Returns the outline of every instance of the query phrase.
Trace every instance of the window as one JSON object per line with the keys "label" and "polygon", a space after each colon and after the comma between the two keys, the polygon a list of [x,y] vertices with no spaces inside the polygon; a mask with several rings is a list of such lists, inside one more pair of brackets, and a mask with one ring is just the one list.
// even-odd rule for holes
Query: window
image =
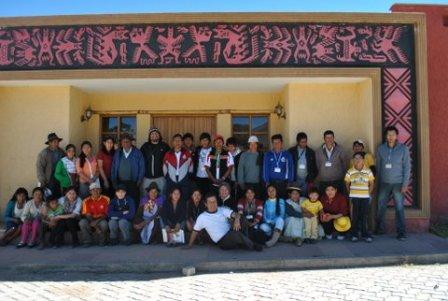
{"label": "window", "polygon": [[107,136],[112,136],[117,143],[121,134],[125,133],[129,133],[135,137],[136,133],[136,116],[103,116],[102,119],[101,136],[101,140]]}
{"label": "window", "polygon": [[252,135],[256,135],[260,142],[260,147],[265,150],[269,147],[269,117],[265,115],[233,115],[232,118],[232,129],[233,135],[238,141],[243,148],[247,148],[247,142],[248,138]]}

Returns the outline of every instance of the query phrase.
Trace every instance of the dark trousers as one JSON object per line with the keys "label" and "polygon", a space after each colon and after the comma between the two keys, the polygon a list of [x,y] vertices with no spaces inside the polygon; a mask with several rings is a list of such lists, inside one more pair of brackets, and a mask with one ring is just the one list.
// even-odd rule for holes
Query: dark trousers
{"label": "dark trousers", "polygon": [[136,182],[132,181],[119,181],[119,183],[117,183],[125,186],[127,191],[127,195],[131,197],[134,201],[137,209],[138,207],[140,202],[139,193],[139,187],[138,187]]}
{"label": "dark trousers", "polygon": [[166,197],[168,200],[170,192],[175,188],[179,188],[181,191],[181,197],[182,201],[186,202],[190,197],[191,193],[191,183],[187,176],[179,182],[175,182],[170,179],[172,178],[167,177],[166,188],[167,186],[167,193]]}
{"label": "dark trousers", "polygon": [[345,195],[346,193],[345,189],[346,190],[344,181],[342,180],[337,180],[333,181],[320,181],[319,183],[319,187],[318,187],[320,195],[322,195],[324,194],[327,187],[331,185],[332,186],[336,187],[337,191]]}
{"label": "dark trousers", "polygon": [[254,246],[254,243],[247,237],[241,232],[231,230],[225,234],[217,243],[220,248],[226,250],[234,249],[239,248],[252,250]]}
{"label": "dark trousers", "polygon": [[39,235],[39,239],[40,243],[41,244],[45,245],[45,237],[47,232],[50,232],[49,242],[51,246],[55,245],[59,246],[62,245],[63,241],[64,227],[62,222],[61,220],[57,222],[55,226],[51,227],[46,222],[42,222],[40,231]]}
{"label": "dark trousers", "polygon": [[209,178],[204,178],[196,177],[195,180],[195,182],[197,186],[201,192],[203,196],[207,195],[209,191],[211,184]]}
{"label": "dark trousers", "polygon": [[63,229],[63,234],[65,231],[69,231],[71,235],[71,241],[73,245],[75,245],[79,244],[79,240],[78,235],[79,228],[78,223],[79,225],[79,220],[76,218],[72,218],[68,219],[60,220],[61,226]]}
{"label": "dark trousers", "polygon": [[368,237],[368,233],[367,224],[369,208],[370,198],[351,198],[352,206],[353,204],[352,211],[352,235],[357,237],[360,230],[362,238]]}

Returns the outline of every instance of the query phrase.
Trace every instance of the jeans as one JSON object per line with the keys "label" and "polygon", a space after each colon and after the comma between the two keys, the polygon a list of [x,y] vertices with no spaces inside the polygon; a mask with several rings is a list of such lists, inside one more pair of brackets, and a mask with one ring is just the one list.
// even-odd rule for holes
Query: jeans
{"label": "jeans", "polygon": [[263,223],[260,225],[260,229],[268,236],[270,237],[272,234],[273,230],[275,230],[282,231],[284,227],[284,219],[280,217],[277,217],[274,222],[274,224]]}
{"label": "jeans", "polygon": [[123,242],[127,243],[131,241],[131,224],[128,220],[121,218],[123,219],[110,219],[109,222],[110,239],[113,240],[117,241],[118,239],[118,231],[119,229],[121,233],[123,238]]}
{"label": "jeans", "polygon": [[384,232],[385,230],[385,216],[387,208],[387,204],[391,196],[393,197],[394,201],[396,230],[398,235],[404,235],[406,232],[405,226],[404,205],[404,196],[401,192],[402,184],[400,183],[391,184],[387,183],[380,183],[379,187],[378,196],[378,202],[377,225],[377,230]]}
{"label": "jeans", "polygon": [[364,239],[369,236],[367,226],[367,222],[370,202],[370,198],[351,198],[351,203],[353,204],[352,221],[352,236],[358,237],[359,230],[361,231],[361,235]]}
{"label": "jeans", "polygon": [[254,245],[254,243],[246,236],[241,232],[231,230],[225,234],[217,243],[221,249],[227,250],[239,248],[248,249],[253,249]]}
{"label": "jeans", "polygon": [[99,235],[99,240],[100,244],[105,244],[107,239],[108,224],[106,220],[104,218],[100,218],[100,219],[97,224],[96,228],[91,227],[90,222],[86,219],[84,218],[80,220],[79,225],[82,235],[83,242],[86,244],[90,244],[92,241],[92,236],[94,232],[98,233]]}

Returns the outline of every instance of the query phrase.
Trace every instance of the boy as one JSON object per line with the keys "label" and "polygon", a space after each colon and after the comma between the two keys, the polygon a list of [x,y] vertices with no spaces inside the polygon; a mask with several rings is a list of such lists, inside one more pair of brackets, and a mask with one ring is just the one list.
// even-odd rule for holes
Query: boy
{"label": "boy", "polygon": [[209,187],[211,185],[206,169],[205,165],[207,161],[207,158],[212,148],[210,145],[211,141],[211,137],[209,133],[202,133],[200,136],[200,146],[196,149],[195,153],[195,157],[193,157],[194,171],[195,181],[201,192],[204,195],[208,193]]}
{"label": "boy", "polygon": [[116,196],[110,203],[108,209],[108,216],[110,217],[109,224],[110,235],[111,245],[115,245],[118,244],[118,229],[120,229],[123,239],[125,245],[131,245],[131,222],[134,217],[135,213],[135,201],[127,195],[126,189],[124,185],[119,185],[116,190],[115,195]]}
{"label": "boy", "polygon": [[349,191],[349,196],[353,207],[352,210],[352,219],[353,223],[352,228],[352,241],[357,243],[359,235],[359,226],[361,231],[361,237],[367,242],[372,242],[372,238],[368,232],[367,227],[367,221],[370,201],[370,197],[374,188],[374,176],[371,170],[365,165],[364,160],[365,156],[363,152],[358,152],[353,155],[354,167],[349,169],[346,174],[345,179],[347,191]]}
{"label": "boy", "polygon": [[307,213],[312,216],[310,217],[304,216],[304,227],[305,225],[304,233],[305,243],[312,243],[312,244],[317,242],[319,230],[318,226],[319,226],[318,218],[323,212],[323,207],[322,203],[318,200],[319,196],[319,191],[315,188],[310,188],[309,191],[309,199],[307,199],[301,204],[302,212]]}
{"label": "boy", "polygon": [[54,197],[50,197],[47,202],[47,206],[42,209],[42,219],[40,235],[40,240],[39,249],[41,250],[45,248],[45,235],[47,231],[50,231],[50,247],[55,248],[59,248],[62,244],[64,231],[64,227],[59,223],[60,219],[57,217],[64,213],[64,209],[62,205],[59,204],[58,199]]}

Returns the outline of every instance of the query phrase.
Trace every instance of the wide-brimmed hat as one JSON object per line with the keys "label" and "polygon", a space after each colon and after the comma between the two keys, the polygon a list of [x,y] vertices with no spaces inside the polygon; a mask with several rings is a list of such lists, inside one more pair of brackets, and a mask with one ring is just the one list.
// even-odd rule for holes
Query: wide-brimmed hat
{"label": "wide-brimmed hat", "polygon": [[291,192],[294,191],[298,191],[300,194],[301,190],[299,187],[293,186],[289,186],[288,188],[287,186],[287,191]]}
{"label": "wide-brimmed hat", "polygon": [[48,133],[47,139],[48,140],[44,143],[48,145],[50,142],[55,140],[62,141],[63,139],[59,137],[58,137],[56,133],[50,133],[49,135]]}
{"label": "wide-brimmed hat", "polygon": [[350,218],[346,216],[343,216],[333,220],[334,228],[339,232],[347,232],[351,227],[351,225]]}
{"label": "wide-brimmed hat", "polygon": [[156,182],[151,182],[149,186],[145,188],[146,192],[148,192],[152,190],[152,189],[156,189],[159,193],[160,191],[158,185]]}
{"label": "wide-brimmed hat", "polygon": [[358,139],[354,141],[353,144],[354,145],[359,144],[357,145],[362,145],[364,148],[365,144],[364,141],[360,139]]}

